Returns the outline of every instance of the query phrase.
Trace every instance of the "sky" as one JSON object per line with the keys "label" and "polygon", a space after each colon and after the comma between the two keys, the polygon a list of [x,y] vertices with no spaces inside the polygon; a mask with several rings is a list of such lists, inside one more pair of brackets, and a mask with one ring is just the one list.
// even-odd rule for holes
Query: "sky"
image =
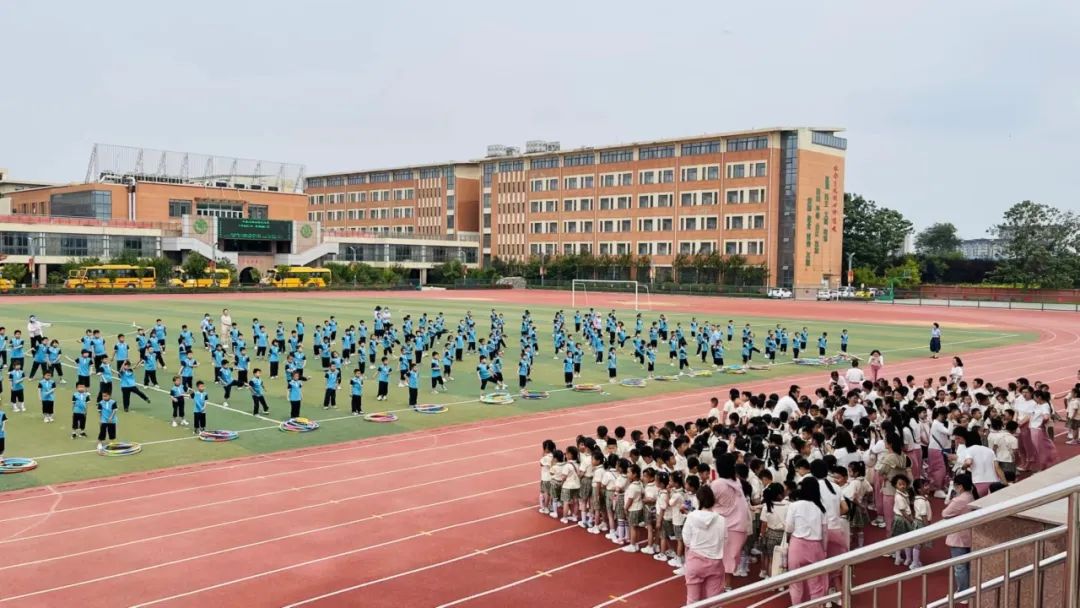
{"label": "sky", "polygon": [[776,126],[843,126],[848,140],[846,189],[903,212],[919,228],[941,221],[954,222],[964,238],[980,238],[1011,204],[1027,199],[1079,210],[1080,69],[1080,3],[1074,0],[877,2],[864,0],[688,1],[669,4],[639,0],[398,2],[187,0],[180,2],[2,0],[0,9],[0,163],[14,178],[61,182],[82,181],[94,142],[303,163],[307,174],[479,158],[489,143],[523,146],[527,139],[559,140],[565,148]]}

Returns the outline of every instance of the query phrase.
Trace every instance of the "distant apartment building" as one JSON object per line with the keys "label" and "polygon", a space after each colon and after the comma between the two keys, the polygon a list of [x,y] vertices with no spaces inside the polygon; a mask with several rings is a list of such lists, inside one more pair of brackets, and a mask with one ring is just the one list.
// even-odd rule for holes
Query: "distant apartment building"
{"label": "distant apartment building", "polygon": [[714,252],[745,257],[749,264],[767,264],[773,285],[812,288],[826,283],[838,285],[842,270],[841,256],[846,139],[837,136],[838,128],[789,128],[785,127],[557,151],[557,146],[533,146],[523,154],[500,146],[489,149],[489,157],[475,161],[480,167],[481,256],[485,264],[493,258],[524,260],[530,257],[575,254],[648,256],[655,274],[668,275],[677,255]]}
{"label": "distant apartment building", "polygon": [[997,260],[1002,258],[1004,253],[1002,240],[998,239],[978,238],[980,239],[970,239],[961,241],[960,248],[960,252],[965,259],[984,260]]}

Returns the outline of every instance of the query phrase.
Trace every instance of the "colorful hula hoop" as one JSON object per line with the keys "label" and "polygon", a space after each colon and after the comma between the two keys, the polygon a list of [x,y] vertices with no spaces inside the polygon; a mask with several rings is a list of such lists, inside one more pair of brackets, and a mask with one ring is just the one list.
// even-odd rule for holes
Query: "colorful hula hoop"
{"label": "colorful hula hoop", "polygon": [[236,440],[239,437],[238,432],[229,430],[211,430],[207,431],[203,430],[199,435],[200,440],[208,442],[224,442]]}
{"label": "colorful hula hoop", "polygon": [[576,392],[600,392],[603,390],[601,386],[597,384],[587,383],[582,383],[574,385],[572,390]]}
{"label": "colorful hula hoop", "polygon": [[279,428],[281,431],[288,432],[296,432],[300,433],[313,431],[319,428],[319,422],[306,418],[300,417],[298,418],[291,418],[280,423]]}
{"label": "colorful hula hoop", "polygon": [[534,400],[542,399],[546,399],[551,395],[546,391],[523,390],[520,395],[523,399]]}
{"label": "colorful hula hoop", "polygon": [[0,474],[11,474],[27,472],[37,468],[38,464],[34,459],[13,457],[3,459],[0,463]]}
{"label": "colorful hula hoop", "polygon": [[679,375],[658,375],[653,378],[654,380],[662,382],[674,382],[679,380]]}
{"label": "colorful hula hoop", "polygon": [[504,405],[513,403],[514,401],[513,397],[508,393],[502,392],[495,392],[493,393],[485,394],[479,399],[482,403],[487,404]]}
{"label": "colorful hula hoop", "polygon": [[629,387],[642,388],[647,385],[647,380],[640,378],[626,378],[620,381],[620,383],[623,386]]}
{"label": "colorful hula hoop", "polygon": [[822,359],[812,358],[800,358],[794,360],[796,365],[815,366],[819,366],[823,365]]}
{"label": "colorful hula hoop", "polygon": [[731,365],[733,366],[723,367],[721,371],[726,374],[734,374],[738,375],[747,374],[746,369],[740,366],[736,365]]}
{"label": "colorful hula hoop", "polygon": [[139,443],[114,441],[106,444],[98,450],[99,454],[105,456],[127,456],[137,454],[142,451],[142,447]]}
{"label": "colorful hula hoop", "polygon": [[763,371],[771,369],[771,366],[765,365],[748,365],[746,369],[757,371]]}
{"label": "colorful hula hoop", "polygon": [[425,405],[415,405],[411,408],[416,412],[422,414],[439,414],[447,412],[449,410],[445,405],[431,404]]}
{"label": "colorful hula hoop", "polygon": [[376,412],[372,413],[364,414],[364,420],[369,422],[378,423],[390,423],[398,420],[398,416],[392,412]]}
{"label": "colorful hula hoop", "polygon": [[713,370],[701,369],[699,370],[693,370],[685,374],[689,377],[709,377],[713,376]]}

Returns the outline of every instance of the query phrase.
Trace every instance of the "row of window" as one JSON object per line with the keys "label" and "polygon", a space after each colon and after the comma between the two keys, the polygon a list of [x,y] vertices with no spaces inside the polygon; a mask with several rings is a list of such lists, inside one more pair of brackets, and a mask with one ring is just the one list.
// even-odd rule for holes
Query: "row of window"
{"label": "row of window", "polygon": [[375,208],[368,210],[361,209],[339,210],[308,212],[308,221],[335,221],[348,219],[352,220],[403,219],[411,219],[414,215],[414,209],[410,207],[395,207],[391,208]]}
{"label": "row of window", "polygon": [[[556,255],[561,249],[562,255],[589,254],[593,252],[593,243],[589,242],[559,243],[530,243],[530,255]],[[764,255],[764,241],[724,241],[723,246],[724,253],[728,255],[746,254],[751,255]],[[656,241],[652,242],[637,242],[636,254],[640,256],[664,256],[673,255],[674,249],[670,241]],[[692,255],[698,253],[707,254],[716,250],[716,241],[679,241],[678,254]],[[631,244],[626,242],[601,242],[598,247],[600,255],[625,255],[631,251]]]}
{"label": "row of window", "polygon": [[[0,254],[9,255],[25,255],[79,257],[111,257],[126,254],[133,254],[139,257],[155,257],[160,254],[158,237],[87,235],[54,233],[0,232]],[[35,241],[32,248],[30,240]]]}
{"label": "row of window", "polygon": [[[558,168],[562,158],[562,165],[567,167],[597,165],[596,152],[585,152],[558,156],[549,156],[531,159],[529,165],[532,170]],[[768,136],[756,136],[728,139],[726,151],[733,152],[764,149],[768,148]],[[690,156],[721,153],[725,149],[721,140],[708,141],[681,144],[681,156]],[[675,145],[656,145],[639,148],[636,160],[646,160],[675,157]],[[599,154],[599,164],[606,164],[635,161],[633,149],[603,150]],[[823,134],[814,133],[818,140],[814,143],[830,142],[825,144],[835,147],[846,146],[846,141],[842,140],[843,144],[835,141],[841,139]],[[515,165],[516,169],[503,169],[510,161],[503,161],[499,163],[499,172],[510,170],[522,170],[521,166]],[[488,163],[485,168],[490,167],[494,173],[495,163]]]}
{"label": "row of window", "polygon": [[[725,230],[765,229],[765,214],[747,214],[745,215],[724,215]],[[686,231],[717,230],[719,225],[719,216],[687,216],[679,218],[679,230]],[[673,230],[674,219],[669,216],[659,218],[637,218],[637,232],[664,232]],[[600,233],[631,232],[633,223],[630,218],[600,220],[598,224]],[[564,220],[562,224],[562,233],[593,233],[594,220]],[[559,232],[559,221],[535,221],[530,224],[530,234],[553,234]]]}
{"label": "row of window", "polygon": [[394,200],[412,200],[416,198],[416,191],[412,188],[400,188],[402,189],[361,191],[345,193],[336,193],[309,195],[309,205],[313,206],[324,205],[341,204],[347,202],[352,203],[375,202]]}
{"label": "row of window", "polygon": [[[752,162],[727,163],[727,179],[736,179],[748,177],[765,177],[767,173],[767,163],[762,160]],[[708,181],[719,180],[719,165],[681,167],[681,182]],[[638,171],[638,183],[644,185],[659,183],[670,183],[674,181],[674,169],[652,169]],[[633,172],[619,172],[600,174],[600,187],[608,187],[629,186],[633,185]],[[590,189],[594,187],[594,175],[566,176],[562,181],[562,187],[567,190],[582,189]],[[554,191],[559,189],[559,178],[537,178],[530,181],[530,192]]]}
{"label": "row of window", "polygon": [[[728,204],[756,204],[766,202],[766,188],[744,188],[725,191],[725,199]],[[709,206],[719,204],[719,191],[693,191],[679,193],[680,207]],[[639,209],[657,208],[669,208],[673,206],[674,195],[670,193],[651,193],[637,195]],[[628,195],[599,197],[599,207],[601,211],[628,209],[632,207],[632,197]],[[562,212],[593,211],[593,198],[586,198],[563,199]],[[532,213],[553,213],[559,211],[559,202],[556,198],[547,200],[533,200],[529,202],[529,208]]]}

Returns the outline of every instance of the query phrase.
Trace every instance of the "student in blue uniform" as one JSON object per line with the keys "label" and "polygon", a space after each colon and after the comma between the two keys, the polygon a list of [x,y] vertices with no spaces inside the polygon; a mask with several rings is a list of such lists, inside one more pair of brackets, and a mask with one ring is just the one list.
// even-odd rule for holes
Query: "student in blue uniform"
{"label": "student in blue uniform", "polygon": [[202,381],[198,381],[195,386],[195,390],[190,393],[193,404],[193,432],[197,435],[206,429],[206,407],[208,400],[205,383]]}
{"label": "student in blue uniform", "polygon": [[50,423],[54,421],[54,412],[56,384],[52,379],[51,371],[46,370],[43,374],[42,379],[38,381],[38,387],[42,408],[43,422]]}
{"label": "student in blue uniform", "polygon": [[491,370],[488,364],[487,358],[481,354],[477,367],[477,374],[480,381],[480,391],[482,392],[486,389],[488,384],[491,380]]}
{"label": "student in blue uniform", "polygon": [[188,426],[185,414],[185,395],[191,390],[183,384],[181,376],[173,376],[173,384],[169,392],[171,400],[173,421],[171,423],[171,427],[184,426]]}
{"label": "student in blue uniform", "polygon": [[364,378],[361,370],[356,369],[353,376],[350,380],[350,398],[352,415],[357,416],[363,414],[362,405],[362,399]]}
{"label": "student in blue uniform", "polygon": [[847,353],[849,341],[850,337],[847,328],[843,329],[840,337],[841,347],[841,352]]}
{"label": "student in blue uniform", "polygon": [[136,383],[136,377],[129,361],[125,361],[119,371],[120,384],[122,395],[122,403],[124,412],[128,412],[130,408],[130,399],[132,394],[139,396],[145,403],[149,403],[150,401],[146,394],[140,389]]}
{"label": "student in blue uniform", "polygon": [[818,339],[818,346],[819,356],[823,357],[826,355],[827,343],[827,332],[823,332],[821,336]]}
{"label": "student in blue uniform", "polygon": [[117,428],[118,420],[117,409],[115,400],[111,399],[111,393],[105,391],[98,403],[98,407],[100,423],[99,429],[97,449],[99,450],[103,449],[106,437],[111,441],[115,441],[117,434]]}
{"label": "student in blue uniform", "polygon": [[325,387],[323,405],[324,410],[337,407],[336,398],[336,394],[340,384],[340,371],[331,363],[324,374],[325,382]]}
{"label": "student in blue uniform", "polygon": [[407,378],[409,401],[409,406],[413,406],[417,405],[418,395],[418,389],[419,383],[417,365],[413,362],[409,368]]}
{"label": "student in blue uniform", "polygon": [[290,403],[290,418],[296,418],[300,416],[301,410],[303,381],[301,380],[301,376],[299,370],[294,370],[290,379],[287,384],[287,398]]}
{"label": "student in blue uniform", "polygon": [[7,374],[10,381],[10,400],[13,412],[25,411],[24,384],[25,375],[22,369],[22,362],[14,359],[12,363],[13,367]]}
{"label": "student in blue uniform", "polygon": [[615,348],[611,348],[608,353],[607,366],[609,379],[611,383],[617,383],[617,357]]}
{"label": "student in blue uniform", "polygon": [[565,388],[572,388],[574,376],[574,360],[572,355],[568,353],[564,359],[563,366]]}
{"label": "student in blue uniform", "polygon": [[249,388],[252,399],[253,407],[252,416],[259,415],[260,406],[264,414],[270,412],[265,397],[265,388],[261,369],[255,368],[252,372],[252,377],[249,382]]}
{"label": "student in blue uniform", "polygon": [[86,425],[87,408],[90,396],[88,392],[88,385],[78,384],[75,391],[72,396],[72,429],[71,436],[73,440],[78,436],[85,437],[87,436],[85,431]]}
{"label": "student in blue uniform", "polygon": [[49,368],[55,379],[59,379],[60,384],[67,384],[66,379],[64,379],[63,366],[61,361],[62,351],[58,340],[52,340],[49,345],[48,352],[48,362]]}
{"label": "student in blue uniform", "polygon": [[387,399],[388,395],[389,378],[390,378],[391,369],[388,363],[388,358],[384,356],[381,359],[381,363],[377,370],[377,379],[378,385],[377,400],[381,401]]}
{"label": "student in blue uniform", "polygon": [[439,388],[445,389],[445,385],[443,377],[443,371],[442,360],[439,351],[433,351],[430,365],[431,371],[431,385],[432,393],[437,393]]}
{"label": "student in blue uniform", "polygon": [[16,362],[20,368],[23,368],[25,364],[25,344],[22,335],[21,330],[15,330],[10,341],[10,360],[8,364],[8,371],[14,370]]}

